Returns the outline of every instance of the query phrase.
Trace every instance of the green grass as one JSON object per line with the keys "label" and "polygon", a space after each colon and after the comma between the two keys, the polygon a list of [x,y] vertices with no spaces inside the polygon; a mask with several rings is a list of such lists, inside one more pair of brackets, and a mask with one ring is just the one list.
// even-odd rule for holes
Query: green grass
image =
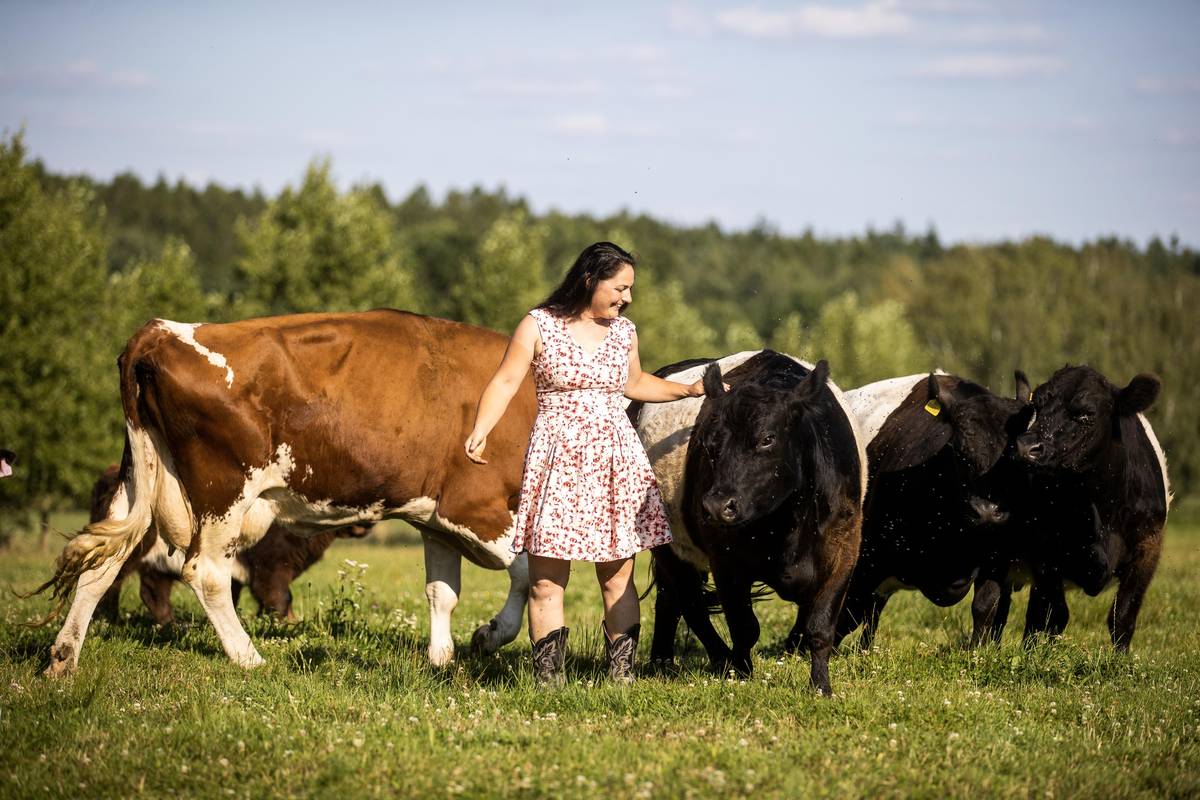
{"label": "green grass", "polygon": [[[19,624],[46,610],[44,599],[0,602],[0,789],[3,796],[396,796],[733,797],[868,796],[1195,796],[1200,794],[1200,581],[1200,527],[1170,527],[1167,551],[1143,611],[1132,656],[1112,655],[1103,621],[1112,590],[1097,599],[1071,594],[1072,621],[1063,640],[1026,649],[1017,642],[1026,598],[1019,594],[1003,646],[964,650],[970,606],[940,609],[907,592],[888,605],[874,653],[841,655],[832,661],[833,699],[814,697],[808,686],[808,661],[781,655],[780,643],[792,620],[792,608],[772,598],[757,606],[764,630],[752,681],[726,680],[709,675],[697,645],[685,641],[682,672],[620,689],[600,680],[599,595],[590,567],[577,565],[568,594],[572,683],[558,691],[540,692],[532,685],[525,636],[493,658],[474,658],[461,651],[454,666],[435,672],[425,662],[427,631],[421,552],[406,535],[392,532],[388,545],[340,542],[295,587],[301,623],[290,626],[257,619],[243,600],[243,618],[268,665],[248,673],[230,665],[190,593],[178,586],[174,600],[181,624],[161,631],[149,623],[137,603],[135,579],[125,587],[121,624],[94,623],[76,677],[58,682],[40,677],[56,628],[30,629]],[[454,627],[458,646],[504,602],[506,576],[467,566]],[[52,557],[20,539],[0,557],[0,587],[28,588],[45,578]],[[361,576],[344,558],[371,564]]]}

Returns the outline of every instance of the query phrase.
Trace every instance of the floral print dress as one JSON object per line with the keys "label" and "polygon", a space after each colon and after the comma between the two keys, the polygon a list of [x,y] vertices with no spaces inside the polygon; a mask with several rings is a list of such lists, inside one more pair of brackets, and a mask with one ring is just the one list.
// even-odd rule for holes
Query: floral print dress
{"label": "floral print dress", "polygon": [[671,542],[671,532],[659,489],[644,449],[625,412],[622,400],[627,377],[634,324],[621,316],[613,320],[603,341],[593,353],[586,352],[569,333],[566,322],[543,309],[530,311],[538,326],[543,350],[533,361],[538,407],[525,463],[512,550],[553,558],[599,562],[619,560],[649,548]]}

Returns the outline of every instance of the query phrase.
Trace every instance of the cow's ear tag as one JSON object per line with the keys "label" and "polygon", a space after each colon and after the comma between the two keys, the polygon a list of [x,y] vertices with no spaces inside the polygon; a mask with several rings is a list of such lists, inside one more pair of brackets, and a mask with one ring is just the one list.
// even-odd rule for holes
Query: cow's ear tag
{"label": "cow's ear tag", "polygon": [[931,415],[936,417],[940,414],[942,407],[938,399],[935,398],[931,399],[924,405],[924,409]]}

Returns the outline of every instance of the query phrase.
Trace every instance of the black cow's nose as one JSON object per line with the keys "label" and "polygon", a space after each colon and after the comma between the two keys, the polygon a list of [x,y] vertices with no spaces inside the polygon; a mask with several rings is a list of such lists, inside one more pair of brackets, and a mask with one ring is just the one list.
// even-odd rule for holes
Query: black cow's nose
{"label": "black cow's nose", "polygon": [[975,516],[974,522],[979,525],[996,524],[1001,524],[1007,521],[1009,517],[1009,512],[993,501],[981,497],[973,496],[970,500],[969,504]]}
{"label": "black cow's nose", "polygon": [[732,524],[740,518],[740,507],[735,496],[724,494],[710,494],[702,500],[705,511],[710,518],[726,524]]}
{"label": "black cow's nose", "polygon": [[1045,455],[1045,447],[1042,442],[1035,440],[1031,441],[1022,439],[1018,441],[1018,449],[1021,457],[1026,460],[1033,462],[1039,462]]}

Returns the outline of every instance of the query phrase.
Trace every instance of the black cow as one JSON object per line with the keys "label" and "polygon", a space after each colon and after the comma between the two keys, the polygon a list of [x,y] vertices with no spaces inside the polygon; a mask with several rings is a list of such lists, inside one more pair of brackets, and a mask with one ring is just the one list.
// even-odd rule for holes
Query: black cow
{"label": "black cow", "polygon": [[1119,586],[1107,621],[1115,649],[1129,649],[1140,607],[1158,562],[1171,495],[1165,457],[1143,412],[1150,407],[1160,392],[1161,381],[1151,374],[1136,375],[1125,388],[1118,388],[1089,366],[1066,366],[1033,392],[1034,421],[1017,442],[1021,458],[1035,470],[1024,514],[1022,543],[1012,557],[997,564],[976,586],[975,640],[998,639],[1005,623],[1011,591],[1027,573],[1032,585],[1024,637],[1042,633],[1058,636],[1070,619],[1063,584],[1072,582],[1094,597],[1115,577]]}
{"label": "black cow", "polygon": [[837,642],[863,624],[860,646],[871,647],[882,609],[897,589],[917,589],[938,606],[953,606],[966,596],[982,567],[1004,543],[1011,503],[1023,494],[1024,472],[1011,456],[1017,436],[1027,427],[1032,410],[1028,403],[1029,385],[1023,374],[1017,372],[1017,399],[997,397],[983,386],[953,375],[916,375],[880,381],[845,393],[867,442],[870,479],[865,503],[861,550],[838,624]]}
{"label": "black cow", "polygon": [[[670,379],[692,381],[702,369],[707,398],[632,410],[672,515],[674,543],[653,550],[658,593],[652,660],[672,659],[674,634],[681,614],[705,647],[714,668],[751,674],[751,651],[761,632],[752,607],[753,585],[760,581],[800,607],[797,623],[789,637],[811,652],[811,682],[819,691],[830,693],[828,665],[838,615],[859,548],[866,474],[865,454],[853,420],[836,387],[828,381],[828,366],[823,360],[812,368],[786,355],[767,350],[731,356],[708,366],[666,367],[658,373]],[[733,648],[728,647],[712,627],[704,584],[709,569],[730,630]]]}

